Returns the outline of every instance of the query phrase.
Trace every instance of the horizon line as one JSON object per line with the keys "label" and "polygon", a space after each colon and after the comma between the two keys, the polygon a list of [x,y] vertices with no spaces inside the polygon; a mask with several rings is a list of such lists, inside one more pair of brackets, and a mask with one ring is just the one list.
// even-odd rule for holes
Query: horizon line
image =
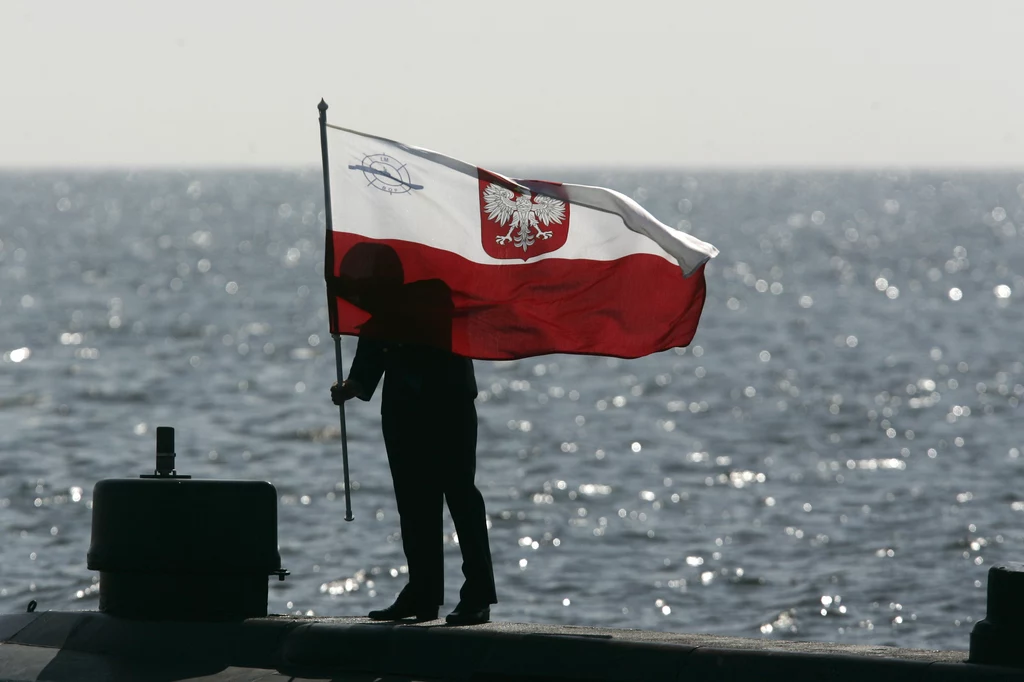
{"label": "horizon line", "polygon": [[[655,171],[678,172],[721,172],[738,173],[784,171],[817,172],[980,172],[1024,173],[1024,164],[977,164],[973,163],[928,165],[891,163],[869,164],[804,164],[788,163],[766,164],[676,164],[654,163],[647,164],[630,162],[621,164],[603,163],[585,164],[519,163],[487,164],[479,167],[490,170],[498,167],[564,171]],[[210,163],[193,165],[158,162],[146,165],[125,163],[101,164],[37,165],[0,164],[0,174],[23,173],[92,172],[178,172],[187,173],[217,171],[248,172],[320,172],[319,164]]]}

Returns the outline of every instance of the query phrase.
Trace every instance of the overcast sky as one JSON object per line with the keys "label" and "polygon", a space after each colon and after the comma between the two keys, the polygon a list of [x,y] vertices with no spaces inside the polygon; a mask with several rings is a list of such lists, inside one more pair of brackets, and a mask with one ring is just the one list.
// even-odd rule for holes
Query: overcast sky
{"label": "overcast sky", "polygon": [[816,166],[1024,166],[1024,3],[1017,0],[521,0],[512,3],[487,0],[278,0],[150,2],[142,0],[0,1],[0,166],[290,166],[319,164],[316,102],[326,98],[331,122],[430,148],[500,170],[501,165]]}

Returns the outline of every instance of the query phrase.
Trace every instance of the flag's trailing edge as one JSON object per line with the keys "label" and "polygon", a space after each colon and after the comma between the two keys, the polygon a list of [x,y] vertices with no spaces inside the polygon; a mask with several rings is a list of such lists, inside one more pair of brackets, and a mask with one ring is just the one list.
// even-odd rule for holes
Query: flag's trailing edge
{"label": "flag's trailing edge", "polygon": [[333,228],[327,235],[325,271],[332,333],[367,336],[434,345],[476,359],[511,359],[551,353],[595,354],[631,358],[689,344],[696,330],[705,298],[704,264],[718,253],[714,246],[663,224],[629,197],[606,188],[508,178],[432,151],[330,125]]}

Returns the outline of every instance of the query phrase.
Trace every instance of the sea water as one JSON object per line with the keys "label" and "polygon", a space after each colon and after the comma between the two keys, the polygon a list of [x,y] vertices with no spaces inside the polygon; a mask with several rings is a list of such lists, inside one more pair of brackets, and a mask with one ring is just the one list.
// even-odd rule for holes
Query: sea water
{"label": "sea water", "polygon": [[[607,186],[631,195],[663,221],[716,244],[722,254],[707,266],[708,298],[693,345],[631,361],[594,357],[548,356],[509,362],[478,362],[480,432],[477,479],[486,501],[499,600],[494,619],[966,650],[971,626],[985,615],[986,573],[994,563],[1023,559],[1024,379],[1024,173],[578,171],[541,176]],[[156,425],[175,427],[179,471],[201,478],[266,479],[278,487],[280,553],[291,578],[270,583],[270,612],[354,617],[389,603],[407,579],[391,482],[380,434],[379,398],[347,407],[354,522],[345,523],[339,418],[327,392],[336,372],[322,281],[324,226],[321,177],[316,169],[290,172],[80,172],[0,173],[0,612],[21,612],[34,599],[42,610],[95,609],[99,579],[86,568],[93,484],[105,477],[132,477],[152,470]],[[457,535],[446,516],[447,607],[454,606],[461,581]],[[346,366],[355,343],[345,340]]]}

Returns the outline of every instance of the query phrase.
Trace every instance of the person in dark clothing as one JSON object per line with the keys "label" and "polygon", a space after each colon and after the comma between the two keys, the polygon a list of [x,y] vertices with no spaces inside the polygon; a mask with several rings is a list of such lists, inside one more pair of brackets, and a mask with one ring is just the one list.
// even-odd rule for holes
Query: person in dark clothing
{"label": "person in dark clothing", "polygon": [[400,260],[389,247],[368,244],[353,248],[342,261],[340,277],[333,283],[334,293],[372,315],[360,328],[360,336],[348,379],[330,390],[335,405],[354,397],[369,401],[383,375],[382,430],[395,489],[403,543],[410,579],[392,606],[370,612],[369,617],[378,620],[433,620],[443,602],[443,505],[446,500],[459,538],[465,580],[456,609],[445,618],[449,624],[471,624],[489,621],[489,606],[497,602],[487,531],[483,497],[475,485],[477,422],[475,403],[477,388],[472,360],[451,353],[451,294],[444,282],[433,280],[404,284]]}

